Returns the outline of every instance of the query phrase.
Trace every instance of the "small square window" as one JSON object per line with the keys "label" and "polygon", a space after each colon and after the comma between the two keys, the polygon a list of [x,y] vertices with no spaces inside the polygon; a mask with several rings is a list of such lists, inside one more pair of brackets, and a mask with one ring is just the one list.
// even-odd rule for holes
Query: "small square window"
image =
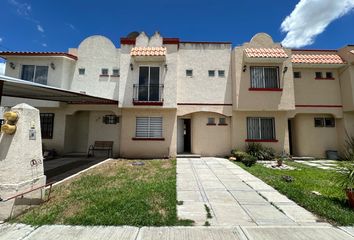
{"label": "small square window", "polygon": [[186,72],[186,76],[191,77],[193,76],[193,70],[189,69],[187,69]]}
{"label": "small square window", "polygon": [[218,70],[218,76],[221,77],[225,77],[225,71],[223,70]]}
{"label": "small square window", "polygon": [[120,76],[120,73],[119,69],[113,69],[112,72],[112,76],[116,76],[116,77]]}
{"label": "small square window", "polygon": [[331,72],[326,72],[326,78],[328,79],[332,79],[333,77],[333,73]]}
{"label": "small square window", "polygon": [[215,75],[215,71],[213,70],[209,70],[208,73],[209,77],[214,77]]}
{"label": "small square window", "polygon": [[85,68],[79,68],[78,71],[79,71],[79,75],[85,75]]}
{"label": "small square window", "polygon": [[105,115],[103,118],[103,123],[106,124],[115,124],[119,123],[119,117],[115,115]]}
{"label": "small square window", "polygon": [[324,127],[324,119],[322,118],[314,118],[314,121],[315,127]]}
{"label": "small square window", "polygon": [[105,75],[104,76],[108,75],[108,69],[106,68],[102,68],[101,71],[101,75]]}
{"label": "small square window", "polygon": [[215,122],[215,118],[208,118],[208,122],[207,125],[216,125]]}
{"label": "small square window", "polygon": [[333,118],[326,118],[324,119],[325,125],[325,127],[335,127],[335,119]]}
{"label": "small square window", "polygon": [[227,125],[226,120],[226,118],[219,118],[219,125]]}
{"label": "small square window", "polygon": [[301,72],[294,72],[294,78],[301,78]]}
{"label": "small square window", "polygon": [[322,73],[323,72],[316,72],[315,75],[316,78],[319,79],[323,78]]}

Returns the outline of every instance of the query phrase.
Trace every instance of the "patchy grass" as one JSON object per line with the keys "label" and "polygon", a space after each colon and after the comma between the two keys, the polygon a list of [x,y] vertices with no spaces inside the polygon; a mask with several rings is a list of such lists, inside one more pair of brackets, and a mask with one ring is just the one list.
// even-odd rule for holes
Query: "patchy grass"
{"label": "patchy grass", "polygon": [[111,161],[93,169],[78,177],[57,187],[55,186],[50,200],[42,205],[29,211],[13,220],[14,221],[33,225],[56,224],[85,225],[118,225],[151,226],[192,225],[192,221],[188,220],[178,220],[176,210],[176,160],[142,160],[146,164],[142,166],[132,166],[132,160],[118,160],[116,161]]}
{"label": "patchy grass", "polygon": [[[306,166],[302,164],[291,162],[286,162],[286,164],[298,168],[295,170],[276,170],[267,168],[258,163],[252,167],[246,167],[241,163],[236,163],[243,168],[272,186],[280,192],[300,205],[322,218],[325,219],[333,224],[342,225],[354,225],[354,210],[350,208],[347,203],[345,193],[342,188],[337,185],[335,178],[338,173],[332,170],[324,170],[312,167]],[[293,177],[294,181],[292,182],[286,182],[281,177],[285,175]],[[321,193],[321,197],[310,192],[315,191]]]}

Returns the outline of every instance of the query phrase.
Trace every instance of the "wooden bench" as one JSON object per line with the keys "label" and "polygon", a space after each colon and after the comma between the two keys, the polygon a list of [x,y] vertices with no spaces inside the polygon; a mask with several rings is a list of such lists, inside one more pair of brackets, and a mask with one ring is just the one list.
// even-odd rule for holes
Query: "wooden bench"
{"label": "wooden bench", "polygon": [[113,141],[96,141],[95,140],[94,145],[90,145],[88,151],[87,157],[94,156],[94,152],[97,151],[107,151],[108,157],[112,157],[113,153]]}

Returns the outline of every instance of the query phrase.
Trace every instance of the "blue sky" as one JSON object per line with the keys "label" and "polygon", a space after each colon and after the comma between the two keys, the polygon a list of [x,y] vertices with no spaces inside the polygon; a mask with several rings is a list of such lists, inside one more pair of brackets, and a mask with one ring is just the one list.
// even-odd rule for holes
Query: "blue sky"
{"label": "blue sky", "polygon": [[[348,44],[354,44],[354,0],[300,0],[267,0],[240,1],[232,0],[181,0],[177,1],[159,0],[141,1],[85,0],[61,0],[57,1],[39,0],[0,0],[0,14],[2,21],[0,32],[0,50],[27,51],[66,51],[70,47],[76,47],[85,37],[95,34],[103,35],[111,39],[119,47],[119,38],[126,35],[132,31],[145,31],[148,35],[158,30],[164,37],[178,37],[182,40],[191,41],[232,41],[235,46],[249,40],[256,32],[268,32],[278,43],[286,38],[285,42],[292,47],[319,48],[329,49],[341,47]],[[283,23],[287,16],[287,21]]]}

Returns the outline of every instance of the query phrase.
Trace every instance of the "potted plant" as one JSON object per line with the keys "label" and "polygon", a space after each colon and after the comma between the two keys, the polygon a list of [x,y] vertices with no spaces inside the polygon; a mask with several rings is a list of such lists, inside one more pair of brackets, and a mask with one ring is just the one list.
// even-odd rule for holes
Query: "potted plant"
{"label": "potted plant", "polygon": [[354,167],[353,162],[349,162],[351,163],[342,164],[341,166],[341,170],[340,174],[338,178],[338,184],[344,188],[348,201],[350,207],[353,208],[354,208]]}

